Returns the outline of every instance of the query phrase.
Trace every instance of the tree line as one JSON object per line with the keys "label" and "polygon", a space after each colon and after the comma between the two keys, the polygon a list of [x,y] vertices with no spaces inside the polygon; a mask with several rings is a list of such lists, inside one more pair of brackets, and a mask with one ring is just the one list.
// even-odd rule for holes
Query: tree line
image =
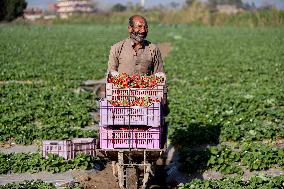
{"label": "tree line", "polygon": [[23,15],[23,12],[24,10],[27,6],[27,2],[24,0],[0,0],[0,21],[11,21],[18,17]]}

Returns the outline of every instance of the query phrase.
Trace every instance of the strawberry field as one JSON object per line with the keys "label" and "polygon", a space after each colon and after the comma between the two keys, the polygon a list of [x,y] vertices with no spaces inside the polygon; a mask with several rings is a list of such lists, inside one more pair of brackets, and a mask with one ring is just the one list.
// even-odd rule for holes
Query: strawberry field
{"label": "strawberry field", "polygon": [[[284,85],[283,77],[284,73],[284,28],[240,28],[228,27],[220,28],[194,27],[182,25],[164,25],[150,26],[149,39],[155,42],[170,42],[173,48],[165,61],[165,67],[169,89],[168,97],[170,112],[166,120],[169,130],[169,139],[171,143],[178,147],[183,171],[189,174],[202,172],[211,169],[226,175],[232,174],[242,176],[247,171],[259,171],[274,168],[280,170],[284,169]],[[90,26],[77,25],[53,26],[26,26],[0,26],[0,41],[0,141],[4,143],[13,141],[18,144],[31,144],[44,139],[66,139],[72,137],[92,137],[97,136],[96,132],[81,129],[97,123],[90,116],[90,112],[94,112],[97,108],[95,95],[89,92],[77,90],[84,80],[101,79],[105,74],[110,46],[117,41],[127,37],[127,26],[104,26],[100,25]],[[180,187],[185,188],[210,186],[217,188],[229,182],[239,183],[236,188],[246,185],[240,179],[236,178],[227,180],[202,182],[195,180]],[[61,171],[74,167],[64,165],[56,172]],[[266,179],[261,177],[260,186],[267,184]],[[0,162],[5,162],[6,155],[0,154]],[[283,183],[283,178],[277,177],[275,182],[280,184]],[[28,158],[36,159],[38,155],[24,155]],[[23,168],[18,172],[29,171],[29,168]],[[253,177],[253,182],[257,182],[258,177]],[[9,171],[6,165],[4,173]]]}

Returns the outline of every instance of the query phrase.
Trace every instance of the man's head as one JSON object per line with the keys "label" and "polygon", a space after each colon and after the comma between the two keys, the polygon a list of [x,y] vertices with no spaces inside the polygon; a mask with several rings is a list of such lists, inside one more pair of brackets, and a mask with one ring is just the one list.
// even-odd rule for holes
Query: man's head
{"label": "man's head", "polygon": [[129,18],[129,21],[128,30],[130,34],[130,38],[134,40],[136,42],[141,43],[147,36],[148,31],[148,27],[147,22],[145,18],[139,15],[134,15]]}

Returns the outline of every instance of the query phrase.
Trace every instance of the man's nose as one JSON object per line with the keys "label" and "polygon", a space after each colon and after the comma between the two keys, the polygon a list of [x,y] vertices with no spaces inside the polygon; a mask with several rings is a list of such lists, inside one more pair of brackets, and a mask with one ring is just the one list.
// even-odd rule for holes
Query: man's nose
{"label": "man's nose", "polygon": [[143,33],[148,31],[148,27],[146,26],[141,26],[140,28],[140,32],[144,32]]}
{"label": "man's nose", "polygon": [[144,33],[146,31],[146,27],[144,26],[140,28],[140,31]]}

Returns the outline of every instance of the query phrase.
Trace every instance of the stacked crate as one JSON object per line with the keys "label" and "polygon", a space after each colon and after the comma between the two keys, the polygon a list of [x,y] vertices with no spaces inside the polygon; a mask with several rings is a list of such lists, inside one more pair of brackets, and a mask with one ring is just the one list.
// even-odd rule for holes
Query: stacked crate
{"label": "stacked crate", "polygon": [[[125,149],[129,148],[140,149],[161,149],[161,140],[164,121],[163,110],[164,101],[166,93],[165,84],[159,84],[152,88],[119,88],[112,83],[106,83],[106,98],[100,101],[100,149]],[[148,106],[114,106],[108,101],[113,100],[134,100],[137,98],[146,96],[160,100],[160,102],[155,102]]]}

